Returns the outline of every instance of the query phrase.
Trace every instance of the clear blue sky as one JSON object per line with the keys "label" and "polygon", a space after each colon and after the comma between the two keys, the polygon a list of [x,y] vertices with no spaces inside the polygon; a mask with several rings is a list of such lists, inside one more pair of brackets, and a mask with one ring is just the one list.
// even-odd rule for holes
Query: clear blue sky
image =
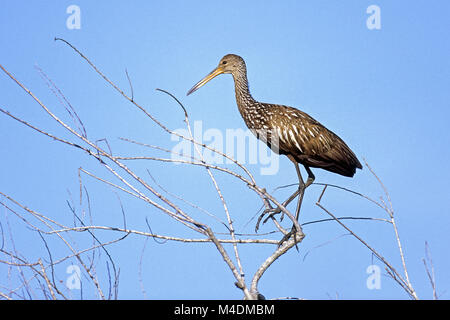
{"label": "clear blue sky", "polygon": [[[449,235],[450,155],[448,125],[450,117],[449,1],[225,1],[78,1],[4,1],[0,14],[0,63],[33,91],[53,110],[67,120],[67,115],[35,69],[35,64],[43,69],[65,94],[81,117],[92,139],[107,138],[115,152],[142,156],[142,150],[119,141],[116,137],[126,137],[151,144],[171,146],[174,142],[110,88],[70,48],[52,39],[60,36],[75,45],[123,89],[128,90],[125,68],[132,78],[135,99],[172,128],[182,128],[183,116],[174,102],[154,88],[168,89],[185,104],[192,120],[202,120],[203,129],[216,128],[222,131],[246,127],[236,108],[231,75],[221,75],[187,98],[186,91],[215,67],[222,56],[228,53],[240,54],[246,61],[251,92],[257,100],[290,105],[305,111],[342,137],[361,160],[365,158],[381,178],[390,192],[413,285],[421,298],[432,298],[432,291],[422,261],[427,240],[433,257],[438,293],[449,299],[450,281]],[[292,296],[313,299],[341,298],[345,299],[408,298],[397,284],[383,275],[379,291],[366,288],[366,268],[373,263],[383,267],[365,248],[335,223],[329,222],[305,226],[306,237],[299,247],[277,261],[261,279],[260,291],[269,298]],[[71,197],[78,203],[78,167],[109,177],[107,172],[86,155],[37,134],[2,114],[0,118],[0,191],[13,197],[29,207],[68,224],[73,220],[66,202]],[[242,298],[242,293],[233,286],[234,278],[212,245],[170,243],[160,244],[148,239],[143,258],[143,282],[148,299]],[[145,162],[141,169],[148,168],[164,187],[225,218],[221,205],[212,189],[205,170]],[[138,265],[146,238],[131,235],[122,242],[108,248],[121,271],[119,298],[144,298],[138,279]],[[68,137],[24,92],[2,73],[0,77],[0,107],[54,133]],[[254,221],[246,225],[261,205],[245,188],[236,187],[233,179],[219,175],[238,232],[253,232]],[[185,231],[162,217],[156,210],[120,194],[130,228],[147,231],[146,216],[155,233],[183,236]],[[86,186],[90,192],[94,225],[122,226],[120,205],[112,189],[86,178]],[[371,221],[347,222],[401,269],[392,230],[387,224]],[[17,248],[29,257],[49,257],[42,242],[16,218],[1,208],[0,221],[5,230],[10,223]],[[377,199],[383,192],[366,167],[351,179],[315,169],[316,182],[339,184]],[[384,213],[365,202],[331,190],[324,202],[339,216],[385,217]],[[287,159],[281,158],[279,174],[261,176],[257,165],[248,165],[260,184],[270,190],[296,181],[295,169]],[[249,276],[273,248],[244,245],[240,249]],[[322,188],[313,185],[308,191],[301,216],[303,222],[327,217],[314,204]],[[381,8],[381,30],[368,30],[366,8],[373,3]],[[66,7],[75,3],[81,10],[81,29],[68,30]],[[56,258],[66,254],[57,238],[48,240]],[[67,266],[77,261],[68,261],[55,268],[58,278],[65,282]],[[0,265],[0,284],[7,285],[6,266]],[[89,244],[81,235],[73,234],[81,249]],[[112,239],[118,235],[97,233],[102,240]],[[80,293],[73,289],[73,298],[80,298]],[[289,192],[278,193],[282,200]],[[104,263],[97,268],[104,271]]]}

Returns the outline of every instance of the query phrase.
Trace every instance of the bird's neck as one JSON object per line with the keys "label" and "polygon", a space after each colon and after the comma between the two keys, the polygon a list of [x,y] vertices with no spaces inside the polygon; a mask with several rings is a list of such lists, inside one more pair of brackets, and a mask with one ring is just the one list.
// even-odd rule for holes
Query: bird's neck
{"label": "bird's neck", "polygon": [[233,73],[233,76],[235,85],[235,89],[236,99],[237,105],[242,116],[252,111],[249,110],[255,101],[251,95],[249,89],[247,74],[245,68],[243,70],[239,70],[239,72]]}

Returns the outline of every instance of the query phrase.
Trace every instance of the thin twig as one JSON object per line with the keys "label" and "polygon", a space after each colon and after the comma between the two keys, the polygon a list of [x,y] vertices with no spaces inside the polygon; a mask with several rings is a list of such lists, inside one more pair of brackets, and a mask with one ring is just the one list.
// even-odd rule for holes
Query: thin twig
{"label": "thin twig", "polygon": [[432,287],[433,297],[434,300],[437,300],[438,298],[436,287],[436,283],[435,276],[434,266],[431,255],[429,247],[428,242],[425,242],[425,258],[422,259],[425,268],[431,287]]}

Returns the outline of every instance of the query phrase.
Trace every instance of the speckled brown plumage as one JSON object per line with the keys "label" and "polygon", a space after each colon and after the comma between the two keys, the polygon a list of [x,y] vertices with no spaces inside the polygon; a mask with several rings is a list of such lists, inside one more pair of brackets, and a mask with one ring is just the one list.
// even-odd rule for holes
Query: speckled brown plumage
{"label": "speckled brown plumage", "polygon": [[237,55],[229,54],[221,59],[217,68],[193,87],[187,94],[191,93],[219,74],[224,73],[231,73],[234,79],[237,106],[247,126],[258,138],[262,140],[277,153],[286,155],[293,161],[303,164],[307,170],[309,175],[313,177],[308,167],[319,168],[345,176],[351,177],[355,174],[356,168],[363,168],[355,155],[342,139],[307,114],[297,109],[287,106],[259,102],[253,99],[249,91],[245,61]]}

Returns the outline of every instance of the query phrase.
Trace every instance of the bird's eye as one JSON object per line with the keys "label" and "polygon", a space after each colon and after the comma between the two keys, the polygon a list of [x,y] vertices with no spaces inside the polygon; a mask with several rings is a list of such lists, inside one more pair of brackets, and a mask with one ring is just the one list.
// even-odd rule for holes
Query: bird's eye
{"label": "bird's eye", "polygon": [[225,65],[227,62],[228,61],[224,61],[221,63]]}

